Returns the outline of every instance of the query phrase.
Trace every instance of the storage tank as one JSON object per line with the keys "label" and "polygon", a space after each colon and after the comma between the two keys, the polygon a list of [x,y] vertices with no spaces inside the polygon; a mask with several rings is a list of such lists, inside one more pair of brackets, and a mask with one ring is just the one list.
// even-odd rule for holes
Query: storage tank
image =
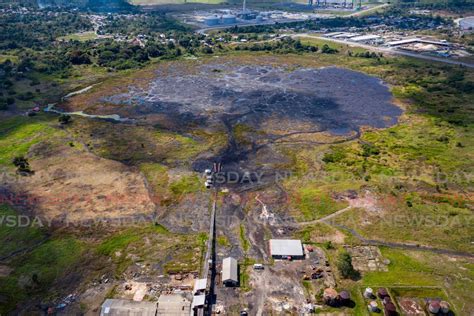
{"label": "storage tank", "polygon": [[262,22],[263,21],[263,17],[261,15],[257,15],[256,18],[256,22]]}
{"label": "storage tank", "polygon": [[236,22],[236,16],[228,14],[222,16],[222,20],[223,24],[235,24]]}
{"label": "storage tank", "polygon": [[205,24],[208,26],[213,26],[219,24],[219,18],[216,16],[209,16],[211,17],[206,17],[204,20]]}

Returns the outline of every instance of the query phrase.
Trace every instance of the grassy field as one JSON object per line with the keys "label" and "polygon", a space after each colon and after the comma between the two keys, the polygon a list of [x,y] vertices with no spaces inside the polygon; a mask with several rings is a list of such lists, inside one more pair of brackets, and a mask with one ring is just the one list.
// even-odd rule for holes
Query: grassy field
{"label": "grassy field", "polygon": [[58,41],[85,41],[97,39],[98,36],[97,35],[94,31],[89,31],[91,32],[83,32],[71,34],[57,38]]}
{"label": "grassy field", "polygon": [[43,115],[38,115],[33,117],[19,116],[2,120],[0,127],[0,165],[6,166],[10,168],[14,168],[12,162],[14,157],[26,155],[31,146],[47,139],[50,139],[56,136],[64,135],[62,131],[57,128],[57,122],[54,117]]}
{"label": "grassy field", "polygon": [[15,268],[12,273],[5,278],[0,278],[0,294],[6,297],[6,304],[0,304],[0,312],[6,312],[13,308],[20,301],[40,295],[43,295],[50,290],[50,286],[59,278],[65,275],[68,271],[71,272],[82,259],[82,254],[85,249],[83,243],[71,237],[62,237],[50,240],[23,256],[13,259],[11,266]]}

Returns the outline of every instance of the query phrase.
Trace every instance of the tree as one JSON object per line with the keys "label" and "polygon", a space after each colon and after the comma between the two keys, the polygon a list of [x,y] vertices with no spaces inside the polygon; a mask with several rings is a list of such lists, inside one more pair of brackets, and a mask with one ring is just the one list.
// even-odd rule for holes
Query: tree
{"label": "tree", "polygon": [[342,277],[348,279],[355,279],[359,277],[360,276],[359,272],[355,270],[352,264],[352,260],[351,255],[346,251],[344,251],[339,254],[337,263],[337,267],[340,272]]}
{"label": "tree", "polygon": [[326,44],[324,44],[321,51],[324,54],[333,54],[338,52],[338,50],[330,47]]}
{"label": "tree", "polygon": [[58,120],[60,124],[65,125],[69,124],[71,121],[71,116],[66,114],[63,114],[59,116]]}
{"label": "tree", "polygon": [[17,168],[18,173],[25,175],[27,174],[31,174],[32,172],[28,160],[23,156],[18,156],[13,159],[13,163]]}

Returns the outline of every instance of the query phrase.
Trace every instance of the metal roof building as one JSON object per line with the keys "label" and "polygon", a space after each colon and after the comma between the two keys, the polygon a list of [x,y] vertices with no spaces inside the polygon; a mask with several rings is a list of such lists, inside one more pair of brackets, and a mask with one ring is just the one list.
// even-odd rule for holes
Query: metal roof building
{"label": "metal roof building", "polygon": [[273,258],[279,259],[284,258],[290,257],[296,259],[304,259],[304,253],[302,244],[300,240],[282,239],[270,239],[270,252]]}
{"label": "metal roof building", "polygon": [[367,34],[369,35],[365,35],[353,37],[349,40],[356,42],[364,42],[377,40],[381,39],[381,36],[377,35]]}
{"label": "metal roof building", "polygon": [[386,45],[389,46],[396,46],[414,43],[421,43],[437,45],[442,46],[451,46],[452,44],[446,41],[435,41],[424,39],[416,38],[412,38],[410,39],[406,39],[394,41],[387,42]]}
{"label": "metal roof building", "polygon": [[207,288],[207,278],[203,279],[196,279],[194,284],[193,295],[201,294],[204,293]]}
{"label": "metal roof building", "polygon": [[107,299],[102,305],[100,316],[155,316],[157,312],[157,304],[153,302],[138,302],[130,300],[116,299]]}
{"label": "metal roof building", "polygon": [[158,299],[158,304],[157,315],[180,316],[188,316],[190,313],[191,303],[189,299],[180,294],[163,294]]}
{"label": "metal roof building", "polygon": [[206,295],[204,294],[200,295],[193,296],[192,307],[193,311],[195,308],[199,308],[204,306],[206,301]]}
{"label": "metal roof building", "polygon": [[230,257],[223,259],[222,272],[222,282],[227,286],[235,286],[237,285],[239,281],[238,272],[238,263],[236,259],[231,257]]}

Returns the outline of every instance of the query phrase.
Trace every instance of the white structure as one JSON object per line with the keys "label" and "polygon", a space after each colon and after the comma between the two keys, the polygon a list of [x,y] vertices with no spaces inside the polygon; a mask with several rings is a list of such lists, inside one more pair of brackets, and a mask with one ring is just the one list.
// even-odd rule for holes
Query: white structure
{"label": "white structure", "polygon": [[366,35],[358,36],[350,38],[350,41],[364,43],[370,42],[377,41],[381,39],[381,37],[377,35],[373,35],[370,34]]}
{"label": "white structure", "polygon": [[351,38],[358,36],[360,34],[354,33],[340,33],[342,34],[337,34],[332,36],[332,38],[342,39]]}
{"label": "white structure", "polygon": [[230,257],[223,259],[222,272],[222,281],[224,285],[229,286],[237,286],[239,282],[238,269],[238,263],[236,259],[231,257]]}
{"label": "white structure", "polygon": [[206,290],[207,286],[207,278],[203,279],[196,279],[194,284],[193,295],[203,294]]}
{"label": "white structure", "polygon": [[451,46],[451,43],[450,43],[446,41],[435,41],[417,38],[410,38],[412,39],[407,39],[395,41],[387,42],[387,46],[397,46],[409,44],[420,43],[437,45],[442,46]]}
{"label": "white structure", "polygon": [[304,259],[304,253],[302,244],[300,240],[280,239],[270,239],[270,252],[272,257],[276,259],[280,259],[292,257],[290,258],[294,259]]}
{"label": "white structure", "polygon": [[464,19],[459,20],[459,26],[461,30],[466,31],[473,31],[474,29],[474,16],[469,16],[471,17],[462,18]]}
{"label": "white structure", "polygon": [[206,295],[204,294],[201,295],[193,296],[193,300],[191,308],[193,309],[191,310],[195,310],[196,308],[200,308],[204,307],[206,299]]}
{"label": "white structure", "polygon": [[101,309],[100,316],[119,316],[124,315],[147,316],[155,316],[157,313],[157,304],[154,302],[138,302],[129,300],[117,299],[107,299],[102,305]]}

